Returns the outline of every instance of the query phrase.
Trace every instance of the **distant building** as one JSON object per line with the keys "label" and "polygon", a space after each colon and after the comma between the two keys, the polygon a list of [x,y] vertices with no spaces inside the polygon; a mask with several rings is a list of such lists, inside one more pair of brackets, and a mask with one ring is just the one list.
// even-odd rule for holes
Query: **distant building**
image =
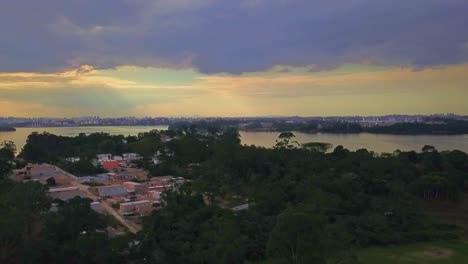
{"label": "distant building", "polygon": [[247,203],[245,204],[241,204],[243,205],[236,206],[230,209],[236,212],[239,211],[241,211],[249,209],[249,204]]}
{"label": "distant building", "polygon": [[161,192],[169,189],[173,187],[174,187],[174,177],[170,176],[161,176],[159,177],[155,177],[151,178],[149,182],[147,182],[147,185],[150,190]]}
{"label": "distant building", "polygon": [[100,197],[124,197],[128,195],[127,189],[122,186],[118,185],[114,186],[109,186],[99,187],[98,189],[98,193]]}
{"label": "distant building", "polygon": [[161,162],[161,160],[156,156],[155,155],[152,159],[153,164],[156,165],[160,164]]}
{"label": "distant building", "polygon": [[108,161],[104,161],[102,164],[103,168],[109,171],[116,169],[118,169],[120,166],[120,161],[116,160],[110,160]]}
{"label": "distant building", "polygon": [[104,173],[105,174],[99,174],[95,176],[88,176],[80,177],[78,178],[81,183],[88,183],[92,182],[93,183],[102,183],[106,182],[110,180],[110,176],[108,174]]}
{"label": "distant building", "polygon": [[124,153],[123,155],[123,159],[129,161],[139,160],[143,158],[138,154],[136,153]]}
{"label": "distant building", "polygon": [[87,197],[85,193],[81,191],[78,187],[65,187],[63,188],[53,188],[49,189],[48,194],[51,198],[55,199],[59,199],[65,201],[73,198],[76,197],[86,198]]}
{"label": "distant building", "polygon": [[123,185],[127,190],[129,192],[138,193],[142,193],[147,192],[148,189],[146,184],[139,183],[133,182],[124,182]]}
{"label": "distant building", "polygon": [[24,168],[13,171],[15,176],[20,180],[26,178],[24,177],[29,177],[31,180],[38,181],[41,183],[45,184],[48,178],[54,178],[57,185],[64,185],[69,184],[70,180],[68,176],[64,175],[62,171],[57,168],[56,166],[47,164],[27,164]]}
{"label": "distant building", "polygon": [[56,175],[61,174],[60,173],[56,167],[52,165],[46,164],[27,164],[24,168],[16,170],[14,170],[15,175],[18,175],[29,176],[32,178],[37,178],[52,177]]}
{"label": "distant building", "polygon": [[166,135],[163,135],[160,137],[162,142],[165,143],[170,141],[173,139],[171,137]]}
{"label": "distant building", "polygon": [[150,201],[146,200],[142,200],[140,201],[128,202],[120,204],[120,211],[123,213],[129,213],[133,212],[142,214],[150,212],[152,209],[152,204]]}
{"label": "distant building", "polygon": [[101,205],[101,203],[96,201],[97,202],[94,202],[90,203],[90,205],[91,209],[92,209],[97,212],[101,213],[105,211],[104,210]]}
{"label": "distant building", "polygon": [[80,157],[69,157],[64,159],[67,161],[73,163],[80,161]]}
{"label": "distant building", "polygon": [[97,162],[102,165],[105,161],[109,161],[112,160],[112,155],[110,154],[100,154],[96,155],[97,158]]}
{"label": "distant building", "polygon": [[143,194],[137,195],[137,200],[148,200],[150,201],[159,203],[161,196],[161,192],[152,190]]}

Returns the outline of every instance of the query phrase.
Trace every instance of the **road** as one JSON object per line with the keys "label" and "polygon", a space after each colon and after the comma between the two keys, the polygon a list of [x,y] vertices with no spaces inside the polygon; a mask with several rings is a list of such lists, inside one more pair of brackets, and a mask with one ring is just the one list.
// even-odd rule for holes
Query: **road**
{"label": "road", "polygon": [[134,223],[128,220],[123,217],[111,206],[106,202],[104,201],[100,201],[98,196],[94,194],[89,190],[89,186],[84,185],[82,184],[77,180],[76,179],[77,177],[65,171],[60,168],[56,167],[59,171],[63,172],[64,174],[65,175],[69,177],[71,181],[71,185],[72,185],[78,188],[82,191],[87,194],[88,198],[89,198],[95,201],[99,201],[101,206],[105,211],[111,215],[124,226],[127,227],[130,232],[134,234],[138,233],[142,228],[141,226]]}

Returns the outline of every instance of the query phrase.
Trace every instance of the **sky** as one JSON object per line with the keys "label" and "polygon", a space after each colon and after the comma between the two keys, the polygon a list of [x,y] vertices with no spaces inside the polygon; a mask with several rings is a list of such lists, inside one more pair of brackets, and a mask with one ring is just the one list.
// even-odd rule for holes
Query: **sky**
{"label": "sky", "polygon": [[2,0],[0,6],[0,116],[37,117],[41,116],[62,117],[99,115],[104,117],[137,116],[318,116],[453,113],[468,115],[468,1],[463,0],[152,0]]}

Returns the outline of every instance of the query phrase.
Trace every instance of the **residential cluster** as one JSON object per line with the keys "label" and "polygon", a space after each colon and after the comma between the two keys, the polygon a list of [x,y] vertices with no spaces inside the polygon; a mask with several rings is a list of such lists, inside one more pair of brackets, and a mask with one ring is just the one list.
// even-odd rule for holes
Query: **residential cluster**
{"label": "residential cluster", "polygon": [[[183,177],[164,176],[148,178],[148,172],[133,165],[133,162],[143,158],[135,153],[126,153],[121,156],[115,156],[108,154],[100,154],[96,156],[95,164],[100,165],[108,171],[100,174],[78,177],[69,173],[54,165],[46,164],[29,164],[21,169],[14,170],[13,176],[16,181],[34,181],[49,185],[48,195],[53,199],[65,201],[76,197],[89,198],[93,201],[90,204],[91,208],[100,213],[109,214],[115,217],[125,226],[129,226],[138,227],[138,216],[146,215],[160,207],[163,192],[167,190],[177,188],[186,181]],[[76,162],[80,160],[76,157],[70,157],[66,159],[71,162]],[[51,209],[52,210],[56,209],[55,203]]]}

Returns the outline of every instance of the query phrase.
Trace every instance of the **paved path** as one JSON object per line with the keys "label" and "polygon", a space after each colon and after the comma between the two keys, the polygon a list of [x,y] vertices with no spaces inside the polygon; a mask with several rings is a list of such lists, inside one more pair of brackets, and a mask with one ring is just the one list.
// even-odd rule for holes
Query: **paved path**
{"label": "paved path", "polygon": [[116,219],[124,226],[128,228],[128,229],[131,233],[135,234],[140,231],[141,231],[142,227],[130,221],[129,221],[120,215],[114,208],[104,201],[100,201],[98,196],[97,196],[90,191],[88,186],[81,184],[77,179],[77,177],[57,167],[58,170],[64,173],[64,175],[69,176],[71,180],[71,184],[76,187],[77,187],[82,191],[86,193],[89,198],[95,201],[99,201],[102,208],[105,210]]}

